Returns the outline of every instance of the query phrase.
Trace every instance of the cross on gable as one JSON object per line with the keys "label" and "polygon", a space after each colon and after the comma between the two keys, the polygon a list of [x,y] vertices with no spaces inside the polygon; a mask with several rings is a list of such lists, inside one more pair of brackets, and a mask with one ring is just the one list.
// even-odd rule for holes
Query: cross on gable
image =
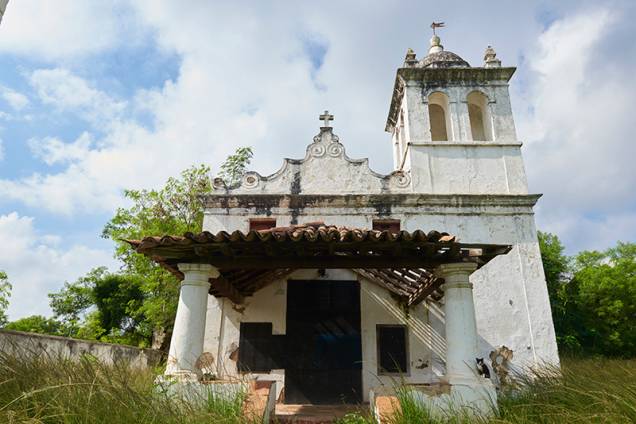
{"label": "cross on gable", "polygon": [[331,114],[326,110],[325,111],[325,112],[319,116],[319,119],[323,121],[324,127],[330,127],[330,121],[334,120],[334,116]]}

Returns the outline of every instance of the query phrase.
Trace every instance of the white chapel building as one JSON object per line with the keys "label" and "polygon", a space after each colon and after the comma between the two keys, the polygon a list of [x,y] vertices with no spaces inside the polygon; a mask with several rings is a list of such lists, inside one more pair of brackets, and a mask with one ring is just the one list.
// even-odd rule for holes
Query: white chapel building
{"label": "white chapel building", "polygon": [[[516,68],[503,66],[489,46],[482,66],[471,66],[456,54],[444,50],[438,36],[433,36],[428,54],[419,60],[411,49],[397,72],[386,125],[392,140],[383,147],[394,154],[394,171],[386,176],[370,170],[367,159],[350,159],[345,152],[346,140],[339,140],[332,128],[333,115],[322,113],[320,131],[309,144],[304,159],[285,159],[281,169],[268,177],[248,171],[238,186],[228,187],[222,180],[214,180],[214,192],[206,197],[203,233],[146,238],[133,243],[139,253],[148,255],[183,280],[166,374],[177,377],[276,380],[278,402],[323,404],[363,402],[400,379],[409,384],[425,386],[444,385],[468,398],[482,389],[489,394],[509,373],[545,363],[558,364],[559,359],[532,209],[541,195],[529,194],[519,140],[515,131],[508,86]],[[488,380],[476,360],[482,357],[492,376]]]}

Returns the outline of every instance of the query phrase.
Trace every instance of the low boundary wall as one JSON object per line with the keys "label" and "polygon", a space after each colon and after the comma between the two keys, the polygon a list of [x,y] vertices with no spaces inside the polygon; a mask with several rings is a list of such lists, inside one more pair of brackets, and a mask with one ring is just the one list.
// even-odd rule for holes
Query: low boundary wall
{"label": "low boundary wall", "polygon": [[135,367],[153,367],[161,363],[163,356],[163,352],[155,349],[142,349],[137,347],[55,336],[9,330],[0,329],[0,353],[13,354],[27,356],[37,356],[46,355],[52,358],[62,357],[72,359],[79,358],[85,355],[91,355],[106,364],[112,364],[117,362],[124,361]]}

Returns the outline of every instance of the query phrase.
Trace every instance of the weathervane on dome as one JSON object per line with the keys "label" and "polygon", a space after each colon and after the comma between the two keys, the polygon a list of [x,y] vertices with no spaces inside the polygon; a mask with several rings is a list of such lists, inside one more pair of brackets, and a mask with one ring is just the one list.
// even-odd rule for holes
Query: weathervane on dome
{"label": "weathervane on dome", "polygon": [[433,21],[430,27],[431,27],[433,31],[433,35],[436,35],[436,28],[440,28],[445,27],[445,23],[443,22],[437,22]]}

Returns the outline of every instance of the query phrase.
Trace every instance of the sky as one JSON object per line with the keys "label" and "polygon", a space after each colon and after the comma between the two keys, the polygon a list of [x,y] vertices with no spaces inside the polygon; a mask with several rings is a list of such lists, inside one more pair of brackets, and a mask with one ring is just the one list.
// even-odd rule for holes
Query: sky
{"label": "sky", "polygon": [[117,208],[127,205],[122,195],[124,189],[161,187],[165,180],[193,164],[206,163],[214,169],[239,146],[253,146],[255,155],[251,168],[265,175],[277,171],[284,157],[300,158],[319,128],[318,114],[327,109],[335,115],[334,128],[352,158],[369,157],[371,169],[388,174],[392,167],[390,136],[384,129],[396,70],[410,46],[421,58],[427,52],[431,20],[447,22],[439,33],[445,48],[460,55],[471,64],[481,65],[486,46],[492,45],[505,66],[518,66],[510,91],[531,192],[544,194],[535,210],[538,228],[558,235],[571,255],[581,250],[606,249],[620,240],[636,242],[636,143],[633,139],[636,53],[636,7],[629,1],[374,1],[252,1],[58,0],[54,1],[10,0],[0,27],[0,265],[14,286],[8,313],[11,320],[34,314],[50,315],[47,295],[102,264],[116,271],[112,242],[100,238],[101,230]]}

